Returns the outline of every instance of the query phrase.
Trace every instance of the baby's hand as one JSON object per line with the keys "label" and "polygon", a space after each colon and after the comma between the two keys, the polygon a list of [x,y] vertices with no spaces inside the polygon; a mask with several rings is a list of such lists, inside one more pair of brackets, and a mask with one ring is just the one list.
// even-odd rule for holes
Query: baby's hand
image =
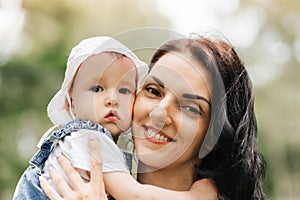
{"label": "baby's hand", "polygon": [[213,180],[208,178],[206,178],[197,181],[193,183],[192,187],[190,188],[190,192],[192,192],[195,199],[202,200],[217,200],[218,198],[218,192],[215,184]]}

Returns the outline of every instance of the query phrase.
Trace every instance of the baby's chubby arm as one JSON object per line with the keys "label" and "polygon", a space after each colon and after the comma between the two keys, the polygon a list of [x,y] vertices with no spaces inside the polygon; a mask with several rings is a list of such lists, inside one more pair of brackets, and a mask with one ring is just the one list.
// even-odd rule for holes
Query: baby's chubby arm
{"label": "baby's chubby arm", "polygon": [[103,177],[104,177],[104,181],[106,189],[115,199],[120,200],[128,200],[126,199],[135,200],[181,200],[213,200],[217,199],[217,191],[215,186],[213,182],[209,179],[203,179],[195,182],[191,187],[190,191],[178,191],[170,190],[158,187],[151,185],[146,185],[138,183],[136,180],[132,178],[129,174],[121,172],[114,172],[110,173],[105,173]]}
{"label": "baby's chubby arm", "polygon": [[[165,189],[150,185],[143,185],[139,183],[127,173],[121,172],[115,172],[102,174],[102,167],[99,144],[97,140],[89,138],[89,149],[92,156],[91,161],[91,176],[90,182],[84,182],[69,160],[62,156],[58,157],[58,162],[62,167],[70,181],[70,187],[54,169],[50,170],[50,175],[56,188],[60,191],[63,197],[59,196],[58,194],[45,179],[41,179],[41,185],[48,197],[52,200],[56,200],[69,199],[75,197],[75,199],[86,199],[93,200],[106,199],[105,190],[117,199],[144,199],[170,199],[174,200],[195,199],[216,199],[217,193],[213,182],[208,179],[199,180],[193,184],[190,191],[174,191]],[[105,183],[105,188],[104,190],[103,178]]]}

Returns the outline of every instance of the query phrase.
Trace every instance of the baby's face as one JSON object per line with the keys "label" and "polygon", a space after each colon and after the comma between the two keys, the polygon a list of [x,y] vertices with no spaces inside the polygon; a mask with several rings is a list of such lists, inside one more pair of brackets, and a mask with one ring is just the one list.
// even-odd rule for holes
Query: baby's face
{"label": "baby's face", "polygon": [[115,139],[120,133],[126,130],[130,127],[132,118],[132,111],[135,98],[137,73],[134,63],[128,58],[122,55],[118,55],[114,53],[104,52],[90,57],[82,63],[75,77],[70,93],[72,104],[72,110],[76,118],[84,120],[90,120],[95,123],[97,123],[108,129]]}

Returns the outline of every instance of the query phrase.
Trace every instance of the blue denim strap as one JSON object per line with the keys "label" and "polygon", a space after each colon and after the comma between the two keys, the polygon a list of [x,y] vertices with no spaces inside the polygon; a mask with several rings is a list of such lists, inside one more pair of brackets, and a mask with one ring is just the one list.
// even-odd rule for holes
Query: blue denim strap
{"label": "blue denim strap", "polygon": [[109,131],[105,128],[98,124],[94,123],[90,121],[82,120],[75,119],[67,124],[62,128],[56,131],[55,131],[45,139],[40,148],[40,149],[33,157],[30,161],[30,164],[38,166],[43,165],[45,161],[49,156],[51,152],[54,148],[58,141],[65,137],[65,136],[82,129],[92,130],[96,131],[103,133],[111,139],[113,140],[113,139]]}

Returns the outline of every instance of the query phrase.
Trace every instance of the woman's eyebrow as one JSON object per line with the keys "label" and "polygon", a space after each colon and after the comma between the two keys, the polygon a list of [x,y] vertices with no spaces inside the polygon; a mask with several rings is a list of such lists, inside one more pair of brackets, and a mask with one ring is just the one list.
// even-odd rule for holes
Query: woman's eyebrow
{"label": "woman's eyebrow", "polygon": [[152,75],[151,77],[160,87],[165,88],[164,84],[161,80],[156,77]]}
{"label": "woman's eyebrow", "polygon": [[209,104],[210,108],[211,107],[211,103],[208,101],[210,100],[208,100],[204,97],[198,95],[185,93],[181,96],[188,99],[195,99],[202,100]]}

